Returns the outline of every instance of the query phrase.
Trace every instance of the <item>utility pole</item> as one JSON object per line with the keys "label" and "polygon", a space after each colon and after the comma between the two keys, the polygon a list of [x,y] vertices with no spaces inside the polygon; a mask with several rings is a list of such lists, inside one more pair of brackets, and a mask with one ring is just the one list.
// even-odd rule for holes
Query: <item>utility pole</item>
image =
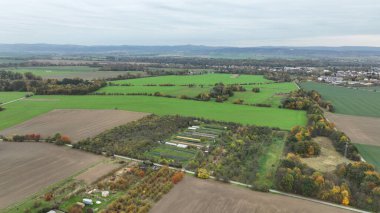
{"label": "utility pole", "polygon": [[347,158],[348,144],[348,142],[346,142],[345,147],[345,151],[344,156]]}

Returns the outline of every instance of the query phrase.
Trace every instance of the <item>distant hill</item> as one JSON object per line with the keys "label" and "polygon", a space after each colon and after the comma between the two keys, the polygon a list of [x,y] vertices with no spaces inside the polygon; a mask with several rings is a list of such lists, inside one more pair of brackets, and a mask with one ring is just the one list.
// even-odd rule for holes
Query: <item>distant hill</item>
{"label": "distant hill", "polygon": [[61,55],[84,54],[100,54],[109,55],[118,54],[136,56],[190,56],[213,57],[242,58],[268,58],[272,57],[285,58],[318,58],[331,57],[340,58],[363,57],[380,57],[380,47],[366,47],[362,46],[356,47],[298,47],[222,47],[200,46],[190,45],[168,46],[134,46],[130,45],[108,46],[61,45],[49,44],[0,44],[0,52],[2,55],[7,54],[57,54]]}

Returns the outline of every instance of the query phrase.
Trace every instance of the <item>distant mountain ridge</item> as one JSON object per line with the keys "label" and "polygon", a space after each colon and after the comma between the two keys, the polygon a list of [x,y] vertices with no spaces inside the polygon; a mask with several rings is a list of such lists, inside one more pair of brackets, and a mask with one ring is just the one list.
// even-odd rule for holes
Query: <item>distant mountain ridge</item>
{"label": "distant mountain ridge", "polygon": [[182,56],[200,56],[219,57],[228,56],[255,57],[259,56],[274,57],[292,56],[297,57],[380,57],[380,47],[353,46],[333,47],[314,46],[308,47],[290,47],[282,46],[278,47],[274,46],[250,47],[220,47],[189,45],[161,46],[146,46],[124,45],[96,45],[92,46],[78,45],[35,44],[0,44],[0,53],[7,54],[59,54],[63,55],[78,54],[119,54],[136,56],[143,55],[161,56],[165,55]]}

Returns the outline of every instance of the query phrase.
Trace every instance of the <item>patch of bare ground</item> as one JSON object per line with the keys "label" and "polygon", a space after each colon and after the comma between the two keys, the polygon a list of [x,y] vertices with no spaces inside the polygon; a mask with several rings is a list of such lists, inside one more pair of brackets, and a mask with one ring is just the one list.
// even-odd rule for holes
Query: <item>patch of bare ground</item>
{"label": "patch of bare ground", "polygon": [[205,213],[251,213],[255,212],[260,213],[302,213],[306,212],[310,213],[331,212],[338,213],[349,212],[349,211],[312,202],[284,196],[267,193],[258,192],[243,188],[210,180],[203,180],[187,176],[157,203],[153,207],[150,212],[153,213]]}
{"label": "patch of bare ground", "polygon": [[352,162],[346,158],[336,151],[330,139],[325,137],[318,137],[313,139],[316,142],[321,146],[321,152],[319,156],[317,157],[307,158],[303,158],[301,159],[303,163],[305,163],[312,168],[319,171],[324,172],[329,172],[335,170],[337,165],[338,165],[342,163],[347,163]]}
{"label": "patch of bare ground", "polygon": [[357,116],[345,115],[329,113],[325,113],[328,120],[335,123],[337,128],[341,131],[345,132],[349,136],[353,143],[372,145],[380,146],[380,118],[369,117]]}
{"label": "patch of bare ground", "polygon": [[10,142],[0,142],[0,209],[1,209],[25,199],[50,185],[65,179],[95,164],[105,158],[92,154],[83,152],[66,147],[60,147],[55,145],[44,143],[38,143],[26,142],[22,143]]}
{"label": "patch of bare ground", "polygon": [[241,76],[238,74],[233,74],[232,73],[231,78],[237,78]]}
{"label": "patch of bare ground", "polygon": [[90,137],[93,137],[106,130],[140,119],[149,114],[145,113],[124,111],[125,110],[72,110],[63,109],[59,110],[54,110],[42,115],[10,128],[0,131],[0,135],[10,137],[14,135],[37,134],[41,134],[42,138],[52,136],[56,133],[61,133],[62,135],[66,135],[74,142]]}
{"label": "patch of bare ground", "polygon": [[92,184],[99,180],[101,178],[123,166],[124,165],[120,164],[110,161],[103,161],[93,167],[90,168],[86,171],[75,177],[75,179],[79,180],[83,180],[84,182],[88,184]]}

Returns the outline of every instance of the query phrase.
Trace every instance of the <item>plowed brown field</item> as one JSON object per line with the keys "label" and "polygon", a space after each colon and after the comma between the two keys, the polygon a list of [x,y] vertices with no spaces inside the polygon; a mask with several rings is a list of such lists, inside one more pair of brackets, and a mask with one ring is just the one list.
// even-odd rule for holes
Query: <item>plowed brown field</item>
{"label": "plowed brown field", "polygon": [[147,115],[148,113],[132,112],[121,110],[67,110],[60,109],[58,110],[54,110],[42,115],[10,128],[0,131],[0,135],[3,135],[9,137],[16,134],[20,135],[31,134],[41,134],[42,137],[52,136],[56,133],[61,133],[62,135],[66,135],[74,142],[89,137],[93,137],[106,130],[133,121],[138,120]]}
{"label": "plowed brown field", "polygon": [[326,212],[336,213],[351,212],[348,211],[304,200],[266,193],[256,192],[248,189],[221,183],[210,180],[203,180],[187,176],[156,204],[153,207],[150,213],[205,213],[203,212],[212,213],[285,213],[317,213]]}
{"label": "plowed brown field", "polygon": [[0,142],[0,209],[4,208],[11,204],[19,202],[35,193],[52,184],[65,179],[101,161],[103,157],[83,152],[66,147],[60,147],[55,145],[44,143],[38,143],[26,142],[22,143],[10,142]]}

